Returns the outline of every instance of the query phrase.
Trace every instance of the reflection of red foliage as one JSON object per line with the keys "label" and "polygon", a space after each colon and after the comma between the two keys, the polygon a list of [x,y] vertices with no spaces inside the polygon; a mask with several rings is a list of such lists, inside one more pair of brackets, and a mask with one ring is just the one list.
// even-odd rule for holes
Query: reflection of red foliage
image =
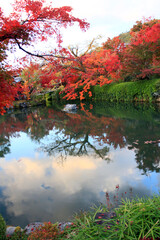
{"label": "reflection of red foliage", "polygon": [[39,109],[37,109],[27,115],[23,115],[23,120],[19,120],[14,114],[7,118],[9,120],[1,122],[0,127],[0,136],[6,136],[9,140],[9,137],[19,132],[24,132],[29,133],[31,137],[38,139],[44,136],[49,134],[49,131],[53,129],[54,127],[59,130],[63,130],[63,133],[67,135],[74,133],[76,134],[80,133],[85,134],[87,133],[88,135],[93,137],[101,146],[101,143],[113,144],[115,148],[118,146],[123,147],[125,144],[123,137],[123,121],[112,118],[106,117],[97,117],[87,110],[84,111],[79,114],[72,114],[54,110],[55,109],[48,109],[43,112]]}
{"label": "reflection of red foliage", "polygon": [[115,148],[119,147],[123,147],[125,146],[125,142],[123,136],[123,128],[124,130],[123,124],[123,120],[107,117],[101,116],[103,117],[97,117],[87,110],[85,110],[85,104],[83,104],[83,114],[71,114],[67,113],[66,115],[69,117],[66,123],[67,129],[73,129],[71,130],[77,133],[80,132],[89,133],[89,135],[93,137],[97,141],[101,144],[103,142],[111,145],[112,143]]}
{"label": "reflection of red foliage", "polygon": [[13,136],[19,132],[24,131],[26,131],[28,126],[27,127],[27,122],[25,121],[21,121],[17,120],[17,118],[13,116],[12,117],[8,117],[7,121],[5,121],[1,122],[0,127],[0,135],[6,137],[8,140],[10,136]]}

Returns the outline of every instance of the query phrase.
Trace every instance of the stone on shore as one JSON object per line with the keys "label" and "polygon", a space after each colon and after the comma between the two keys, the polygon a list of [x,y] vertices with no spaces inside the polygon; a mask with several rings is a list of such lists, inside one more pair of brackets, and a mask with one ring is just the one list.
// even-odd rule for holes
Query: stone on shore
{"label": "stone on shore", "polygon": [[[23,230],[21,227],[17,226],[18,227],[12,226],[8,226],[6,229],[6,236],[11,236],[16,232],[25,232],[26,235],[28,235],[35,231],[38,228],[45,225],[44,224],[43,222],[35,222],[28,224]],[[66,226],[70,226],[73,223],[71,222],[60,222],[58,225],[58,229],[59,227],[60,231],[63,231],[64,230]]]}
{"label": "stone on shore", "polygon": [[77,111],[77,105],[75,104],[66,104],[64,108],[63,107],[63,111],[70,113],[76,113]]}
{"label": "stone on shore", "polygon": [[44,223],[42,222],[33,222],[35,223],[31,223],[27,225],[24,229],[25,234],[28,235],[33,232],[38,228],[41,226],[44,226]]}
{"label": "stone on shore", "polygon": [[12,226],[8,226],[6,229],[6,236],[12,236],[15,232],[19,231],[17,232],[21,232],[24,230],[22,228],[18,226],[19,227]]}

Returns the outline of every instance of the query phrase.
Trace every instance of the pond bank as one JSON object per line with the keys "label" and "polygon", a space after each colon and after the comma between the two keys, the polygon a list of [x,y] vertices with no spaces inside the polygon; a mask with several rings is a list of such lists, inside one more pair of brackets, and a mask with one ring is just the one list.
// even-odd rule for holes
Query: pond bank
{"label": "pond bank", "polygon": [[[91,102],[97,102],[101,101],[112,102],[136,102],[155,103],[160,104],[160,78],[156,79],[148,80],[141,80],[134,82],[130,82],[114,83],[100,87],[99,85],[92,87],[91,86],[92,96],[90,99],[86,94],[86,102],[90,101]],[[15,101],[13,106],[15,107],[13,108],[23,108],[32,106],[45,105],[50,106],[59,103],[64,104],[71,103],[75,103],[75,101],[68,101],[62,98],[63,94],[59,94],[61,90],[53,90],[55,91],[50,91],[39,94],[34,96],[30,99],[29,100],[25,100]]]}
{"label": "pond bank", "polygon": [[[138,198],[130,200],[122,200],[122,204],[117,208],[115,208],[113,212],[109,212],[106,206],[102,206],[94,208],[91,212],[85,212],[80,215],[73,218],[73,222],[69,222],[64,225],[63,229],[61,224],[44,223],[43,226],[40,227],[41,223],[28,225],[28,229],[22,232],[20,227],[17,227],[17,231],[11,236],[6,236],[6,227],[3,218],[0,219],[0,227],[1,239],[6,240],[16,239],[17,240],[24,240],[61,239],[112,239],[123,239],[127,240],[132,239],[139,239],[143,240],[150,239],[160,239],[160,223],[159,219],[160,215],[160,196],[156,195],[151,198]],[[36,229],[36,226],[40,228]]]}

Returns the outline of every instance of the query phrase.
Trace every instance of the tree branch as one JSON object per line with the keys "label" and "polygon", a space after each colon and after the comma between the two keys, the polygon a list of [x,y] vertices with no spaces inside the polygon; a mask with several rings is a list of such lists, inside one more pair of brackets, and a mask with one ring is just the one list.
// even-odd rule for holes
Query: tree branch
{"label": "tree branch", "polygon": [[35,57],[42,58],[47,61],[50,61],[45,57],[52,57],[62,59],[66,59],[72,61],[76,61],[76,59],[70,58],[63,56],[56,55],[52,54],[38,54],[30,52],[25,49],[20,45],[19,41],[15,38],[15,40],[19,48],[20,49],[26,53],[30,55]]}

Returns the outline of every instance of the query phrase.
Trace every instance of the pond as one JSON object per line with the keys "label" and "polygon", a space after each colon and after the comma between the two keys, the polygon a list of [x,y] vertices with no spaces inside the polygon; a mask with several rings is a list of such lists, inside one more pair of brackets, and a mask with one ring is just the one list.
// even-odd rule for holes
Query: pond
{"label": "pond", "polygon": [[159,192],[160,185],[160,108],[155,105],[150,106],[142,104],[133,105],[131,104],[117,104],[97,103],[87,105],[83,104],[79,105],[76,112],[66,112],[62,110],[62,106],[56,106],[48,108],[44,106],[12,111],[0,117],[0,212],[6,221],[8,225],[19,225],[23,227],[34,221],[49,221],[53,222],[70,220],[74,214],[82,210],[88,210],[92,205],[101,203],[107,204],[106,194],[114,204],[115,196],[132,198],[134,196],[151,196]]}

